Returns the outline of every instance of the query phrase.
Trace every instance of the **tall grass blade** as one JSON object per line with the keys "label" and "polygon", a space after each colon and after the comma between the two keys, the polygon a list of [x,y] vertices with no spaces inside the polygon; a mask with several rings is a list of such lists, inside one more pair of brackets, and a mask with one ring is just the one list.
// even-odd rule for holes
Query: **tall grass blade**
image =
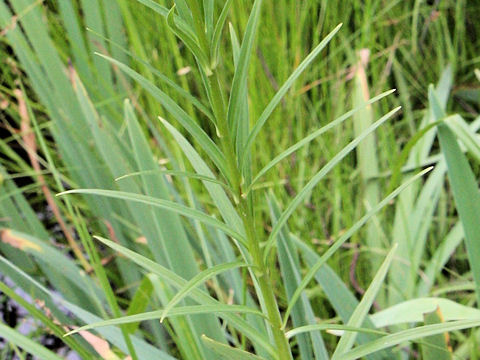
{"label": "tall grass blade", "polygon": [[300,64],[280,88],[265,109],[256,122],[249,135],[244,148],[244,154],[253,143],[256,137],[276,107],[294,83],[303,72],[325,47],[339,30],[343,24],[340,24],[325,37]]}
{"label": "tall grass blade", "polygon": [[321,256],[319,260],[311,267],[296,290],[290,301],[286,311],[285,310],[283,325],[286,326],[287,321],[292,309],[302,292],[313,278],[315,274],[326,262],[341,246],[345,242],[372,217],[405,189],[414,182],[431,170],[431,167],[421,172],[408,180],[390,194],[380,202],[358,221],[329,247],[325,254]]}
{"label": "tall grass blade", "polygon": [[202,340],[206,346],[212,349],[213,351],[227,359],[234,360],[266,360],[261,357],[239,349],[228,346],[229,345],[222,344],[205,336],[202,336]]}
{"label": "tall grass blade", "polygon": [[[383,283],[388,271],[397,247],[396,243],[390,251],[384,261],[365,293],[362,299],[356,308],[346,325],[354,327],[360,327],[368,313]],[[338,344],[332,357],[332,360],[336,359],[343,354],[348,353],[353,345],[355,341],[357,334],[356,332],[348,332],[342,336]]]}
{"label": "tall grass blade", "polygon": [[298,193],[283,212],[277,222],[273,227],[266,244],[264,257],[266,257],[274,245],[275,247],[276,238],[280,230],[286,223],[292,214],[310,192],[328,173],[332,169],[358,145],[361,141],[392,116],[400,109],[400,106],[385,115],[367,129],[353,140],[339,152],[318,172],[312,178]]}

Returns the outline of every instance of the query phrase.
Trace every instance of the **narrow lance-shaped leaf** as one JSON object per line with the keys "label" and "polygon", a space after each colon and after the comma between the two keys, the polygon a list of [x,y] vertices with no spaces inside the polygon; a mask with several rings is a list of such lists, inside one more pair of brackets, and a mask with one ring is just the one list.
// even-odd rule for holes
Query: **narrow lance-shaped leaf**
{"label": "narrow lance-shaped leaf", "polygon": [[214,70],[218,63],[218,57],[220,44],[220,40],[221,36],[230,7],[232,3],[232,0],[227,0],[225,3],[221,13],[217,21],[213,35],[212,40],[211,50],[212,52],[211,56],[212,60],[211,66]]}
{"label": "narrow lance-shaped leaf", "polygon": [[[446,160],[448,171],[448,175],[456,205],[464,230],[467,253],[475,284],[475,289],[477,298],[477,302],[480,302],[480,233],[478,230],[478,225],[480,217],[480,194],[477,181],[466,158],[457,142],[453,133],[447,124],[440,124],[438,127],[438,134],[441,148]],[[445,115],[439,106],[433,88],[430,88],[429,95],[435,117],[439,120]]]}
{"label": "narrow lance-shaped leaf", "polygon": [[282,99],[297,79],[330,41],[339,30],[342,24],[339,24],[336,28],[323,39],[320,43],[302,62],[295,70],[281,87],[264,110],[255,124],[247,140],[244,150],[244,153],[248,153],[245,150],[250,147],[263,126]]}
{"label": "narrow lance-shaped leaf", "polygon": [[385,335],[389,334],[383,331],[371,329],[351,326],[338,324],[317,324],[313,325],[308,325],[295,328],[286,332],[286,337],[290,339],[291,338],[303,333],[310,332],[335,330],[343,332],[354,332],[371,334],[380,335]]}
{"label": "narrow lance-shaped leaf", "polygon": [[[142,267],[148,271],[158,275],[166,282],[178,288],[184,287],[187,281],[173,272],[166,268],[141,255],[134,252],[112,241],[99,237],[94,237],[107,246],[118,252],[130,260]],[[256,342],[271,354],[275,354],[275,349],[273,348],[264,334],[258,331],[246,322],[243,318],[231,313],[225,313],[221,316],[246,336]],[[191,298],[201,304],[214,305],[220,304],[219,302],[203,291],[195,287],[190,294]]]}
{"label": "narrow lance-shaped leaf", "polygon": [[115,179],[115,181],[119,181],[129,177],[136,176],[150,175],[161,174],[175,176],[181,176],[189,178],[194,179],[210,182],[220,185],[225,188],[229,187],[226,184],[214,178],[201,175],[189,172],[170,170],[165,170],[157,169],[155,170],[148,170],[135,172],[123,175]]}
{"label": "narrow lance-shaped leaf", "polygon": [[[361,326],[371,307],[376,296],[380,290],[394,256],[397,245],[395,244],[387,256],[363,297],[353,313],[347,324],[348,326],[357,327]],[[338,358],[338,356],[348,352],[354,344],[357,334],[356,332],[346,332],[341,338],[331,359],[334,360]]]}
{"label": "narrow lance-shaped leaf", "polygon": [[[237,129],[237,125],[240,120],[239,117],[241,113],[240,108],[243,102],[242,97],[245,93],[245,89],[247,85],[246,81],[251,55],[253,45],[258,26],[262,4],[263,0],[255,0],[247,25],[240,50],[240,54],[238,59],[238,63],[235,68],[235,72],[232,84],[232,89],[229,100],[227,117],[230,128],[234,130]],[[233,137],[235,140],[236,136]]]}
{"label": "narrow lance-shaped leaf", "polygon": [[[264,318],[264,314],[258,310],[253,308],[241,305],[228,305],[219,303],[215,305],[199,305],[185,306],[171,309],[169,312],[168,317],[204,314],[216,314],[221,317],[223,313],[246,313],[255,314]],[[67,336],[83,331],[100,327],[133,323],[143,321],[159,319],[163,318],[164,310],[162,309],[149,312],[127,316],[106,320],[86,325],[73,330],[64,335]]]}
{"label": "narrow lance-shaped leaf", "polygon": [[245,240],[243,236],[238,233],[226,224],[219,221],[213,217],[202,212],[171,201],[155,198],[144,195],[111,190],[91,189],[76,189],[67,191],[57,194],[57,196],[61,196],[71,194],[81,194],[102,196],[124,200],[137,202],[172,211],[184,216],[192,218],[204,223],[210,225],[223,231],[245,245]]}
{"label": "narrow lance-shaped leaf", "polygon": [[422,326],[394,333],[372,341],[364,345],[359,346],[338,357],[338,360],[352,360],[359,359],[369,354],[385,349],[407,342],[419,340],[426,337],[447,332],[467,329],[480,326],[480,320],[460,320],[446,323]]}
{"label": "narrow lance-shaped leaf", "polygon": [[287,157],[291,154],[307,144],[334,127],[339,125],[364,107],[370,105],[391,94],[397,90],[393,89],[372,98],[360,106],[353,109],[347,112],[341,116],[307,136],[278,155],[272,160],[263,168],[261,169],[252,181],[250,186],[246,192],[247,193],[256,182],[275,165]]}
{"label": "narrow lance-shaped leaf", "polygon": [[267,241],[264,256],[265,259],[275,244],[276,238],[280,230],[286,223],[291,215],[311,191],[328,173],[332,169],[344,158],[367,136],[381,125],[398,111],[400,108],[399,106],[385,115],[369,127],[361,134],[353,140],[338,153],[318,172],[314,176],[304,187],[289,204],[273,227],[272,231]]}
{"label": "narrow lance-shaped leaf", "polygon": [[225,359],[234,360],[264,360],[264,358],[250,353],[243,350],[226,345],[218,342],[209,338],[205,336],[202,336],[202,340],[205,344],[208,347],[218,354],[224,356]]}
{"label": "narrow lance-shaped leaf", "polygon": [[236,262],[232,263],[221,264],[213,267],[201,272],[188,281],[188,283],[181,289],[177,293],[164,308],[163,313],[160,319],[161,323],[169,314],[170,310],[190,293],[193,289],[206,281],[211,278],[223,272],[241,267],[248,266],[243,262]]}
{"label": "narrow lance-shaped leaf", "polygon": [[101,54],[97,54],[118,67],[119,69],[123,71],[129,76],[136,81],[158,101],[196,140],[222,173],[226,175],[225,164],[225,160],[223,155],[215,144],[199,125],[177,104],[167,95],[147,79],[126,65],[110,57]]}
{"label": "narrow lance-shaped leaf", "polygon": [[375,206],[329,247],[325,254],[313,265],[305,276],[292,297],[289,302],[289,304],[285,313],[283,323],[283,327],[285,327],[292,309],[302,292],[313,278],[315,274],[320,268],[341,246],[373,216],[384,207],[388,204],[406,188],[415,181],[431,170],[433,168],[428,168],[409,179],[390,194]]}

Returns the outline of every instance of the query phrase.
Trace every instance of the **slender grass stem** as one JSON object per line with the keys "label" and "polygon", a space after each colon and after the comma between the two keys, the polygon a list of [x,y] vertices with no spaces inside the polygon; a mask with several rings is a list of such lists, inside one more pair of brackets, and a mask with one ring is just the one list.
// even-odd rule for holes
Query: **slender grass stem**
{"label": "slender grass stem", "polygon": [[247,244],[256,269],[254,272],[258,281],[260,294],[264,300],[269,322],[274,338],[275,343],[278,350],[280,360],[293,360],[288,341],[282,328],[282,324],[280,312],[276,300],[268,270],[263,260],[263,255],[256,234],[254,218],[255,206],[249,206],[251,193],[247,198],[241,198],[241,172],[238,165],[234,144],[228,124],[225,109],[224,103],[217,72],[215,70],[209,78],[209,85],[211,89],[211,101],[217,124],[221,143],[227,163],[227,167],[230,178],[228,180],[232,188],[232,192],[237,210],[241,214],[247,238]]}
{"label": "slender grass stem", "polygon": [[293,359],[288,341],[282,326],[282,321],[269,273],[263,260],[263,255],[255,234],[256,233],[253,218],[253,212],[248,210],[248,200],[243,199],[239,205],[247,235],[247,240],[249,245],[249,249],[256,269],[255,273],[264,302],[268,318],[280,360],[289,360]]}

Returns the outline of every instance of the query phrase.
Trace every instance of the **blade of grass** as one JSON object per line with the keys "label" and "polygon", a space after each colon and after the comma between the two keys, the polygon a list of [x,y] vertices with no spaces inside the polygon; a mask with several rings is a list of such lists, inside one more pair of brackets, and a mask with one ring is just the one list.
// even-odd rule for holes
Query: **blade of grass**
{"label": "blade of grass", "polygon": [[118,67],[137,82],[157,100],[161,103],[164,108],[198,141],[202,148],[215,164],[220,171],[224,174],[226,174],[224,157],[216,145],[194,120],[169,97],[162,91],[144,77],[126,65],[117,61],[117,60],[101,54],[97,54]]}
{"label": "blade of grass", "polygon": [[26,351],[33,355],[40,357],[46,360],[62,360],[62,358],[57,355],[46,348],[40,345],[36,342],[17,331],[4,324],[0,323],[0,332],[3,338],[12,343],[22,348]]}
{"label": "blade of grass", "polygon": [[102,196],[141,203],[157,207],[177,213],[184,216],[192,218],[221,230],[243,244],[245,244],[245,240],[243,236],[238,233],[229,226],[219,221],[213,217],[195,209],[192,209],[180,204],[170,201],[159,199],[144,195],[111,190],[91,189],[77,189],[73,190],[70,190],[57,194],[57,196],[62,196],[70,194],[81,194]]}
{"label": "blade of grass", "polygon": [[[94,237],[107,246],[118,252],[137,264],[149,271],[159,275],[163,280],[178,288],[184,287],[187,281],[171,271],[160,265],[116,243],[100,237]],[[275,354],[275,350],[269,343],[265,336],[247,323],[242,318],[226,313],[224,317],[229,322],[248,337],[255,341],[271,354]],[[211,305],[215,305],[219,304],[217,300],[214,299],[204,292],[199,289],[195,288],[190,293],[191,298],[199,303]]]}
{"label": "blade of grass", "polygon": [[215,341],[203,335],[202,340],[204,344],[218,354],[230,360],[264,360],[264,358],[250,353]]}
{"label": "blade of grass", "polygon": [[[388,271],[397,247],[396,243],[390,251],[375,276],[365,294],[348,321],[347,326],[360,327],[364,321],[383,283]],[[333,360],[346,353],[351,349],[355,341],[357,334],[356,332],[348,332],[342,336],[338,344],[332,357]]]}
{"label": "blade of grass", "polygon": [[480,320],[462,320],[445,323],[423,326],[398,332],[382,337],[367,344],[359,346],[340,356],[337,360],[354,360],[375,352],[404,343],[404,342],[415,341],[430,336],[447,332],[467,329],[480,326]]}
{"label": "blade of grass", "polygon": [[[340,23],[333,31],[328,34],[302,62],[295,70],[281,87],[269,103],[253,127],[249,135],[244,148],[243,153],[248,153],[246,150],[252,145],[256,137],[276,107],[294,83],[303,72],[317,56],[326,46],[337,32],[338,32],[342,25]],[[241,164],[243,164],[242,160]]]}
{"label": "blade of grass", "polygon": [[189,295],[192,290],[209,279],[218,275],[223,272],[234,269],[247,266],[245,263],[240,261],[241,262],[227,263],[218,265],[203,271],[199,273],[189,280],[187,284],[183,288],[179,290],[166,306],[164,307],[162,317],[161,315],[160,322],[162,322],[167,316],[168,318],[170,312],[176,304],[177,304],[184,298]]}
{"label": "blade of grass", "polygon": [[477,182],[465,156],[462,152],[457,142],[453,133],[445,123],[438,126],[438,133],[440,144],[446,160],[448,169],[448,175],[451,185],[456,205],[464,230],[468,257],[476,287],[477,302],[480,302],[480,233],[478,230],[478,217],[480,213],[480,195]]}
{"label": "blade of grass", "polygon": [[329,248],[324,255],[322,255],[318,261],[309,270],[296,290],[290,301],[286,311],[285,310],[283,325],[285,327],[292,309],[302,292],[313,278],[315,274],[321,267],[341,246],[344,243],[374,215],[384,207],[405,189],[432,169],[430,167],[409,179],[375,206],[338,239]]}
{"label": "blade of grass", "polygon": [[[263,313],[256,309],[241,305],[221,304],[220,303],[213,305],[200,305],[184,306],[171,309],[167,317],[183,316],[201,314],[216,314],[221,317],[225,313],[230,313],[255,314],[261,317],[264,317]],[[143,313],[106,320],[86,325],[72,330],[63,336],[69,336],[78,333],[78,332],[106,326],[119,325],[148,320],[161,319],[164,314],[164,309]]]}
{"label": "blade of grass", "polygon": [[300,334],[308,332],[325,331],[334,330],[338,330],[346,332],[353,332],[369,334],[382,335],[387,335],[387,333],[382,331],[372,329],[356,327],[347,325],[333,324],[317,324],[313,325],[302,326],[288,331],[286,333],[287,338],[292,338]]}
{"label": "blade of grass", "polygon": [[313,140],[324,133],[336,126],[339,125],[359,111],[364,107],[374,103],[396,91],[394,88],[381,94],[369,100],[360,106],[355,108],[351,110],[334,120],[328,124],[315,131],[287,149],[278,155],[259,171],[252,181],[250,187],[245,191],[246,195],[251,189],[254,184],[266,173],[274,166],[281,161],[297,150],[306,145]]}
{"label": "blade of grass", "polygon": [[288,220],[292,214],[310,192],[328,173],[332,169],[358,145],[361,141],[398,111],[400,107],[397,108],[389,112],[369,127],[360,135],[353,140],[339,152],[318,172],[312,178],[295,197],[290,203],[279,218],[277,223],[274,225],[267,241],[264,254],[265,259],[268,255],[269,251],[274,247],[278,233]]}

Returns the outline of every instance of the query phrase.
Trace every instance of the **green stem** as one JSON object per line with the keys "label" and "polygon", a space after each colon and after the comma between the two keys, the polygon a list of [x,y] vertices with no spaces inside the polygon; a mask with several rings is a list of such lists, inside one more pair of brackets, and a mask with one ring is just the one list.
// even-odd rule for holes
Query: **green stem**
{"label": "green stem", "polygon": [[241,193],[241,175],[236,158],[234,145],[228,125],[227,119],[227,115],[217,72],[215,70],[212,75],[208,78],[211,95],[212,110],[216,119],[217,130],[223,151],[226,158],[227,164],[226,163],[229,178],[227,179],[232,189],[235,203],[238,204]]}
{"label": "green stem", "polygon": [[247,240],[249,245],[249,249],[256,270],[254,271],[264,303],[267,313],[269,322],[277,349],[279,360],[291,360],[293,359],[288,341],[282,328],[282,321],[281,316],[273,288],[271,279],[267,268],[263,260],[263,255],[255,235],[255,227],[253,219],[253,213],[248,208],[247,199],[243,199],[239,205],[247,235]]}
{"label": "green stem", "polygon": [[246,199],[241,197],[241,172],[238,166],[234,144],[228,124],[225,106],[217,72],[215,70],[212,75],[208,78],[211,96],[211,104],[218,128],[222,149],[226,158],[227,164],[227,169],[229,176],[228,181],[231,187],[237,210],[240,212],[246,232],[249,249],[253,262],[256,267],[255,276],[259,285],[260,296],[263,298],[269,322],[278,352],[280,360],[293,360],[289,344],[282,327],[282,322],[280,313],[273,289],[272,283],[265,264],[263,260],[263,255],[259,245],[259,242],[255,235],[254,207],[248,205],[252,193]]}

